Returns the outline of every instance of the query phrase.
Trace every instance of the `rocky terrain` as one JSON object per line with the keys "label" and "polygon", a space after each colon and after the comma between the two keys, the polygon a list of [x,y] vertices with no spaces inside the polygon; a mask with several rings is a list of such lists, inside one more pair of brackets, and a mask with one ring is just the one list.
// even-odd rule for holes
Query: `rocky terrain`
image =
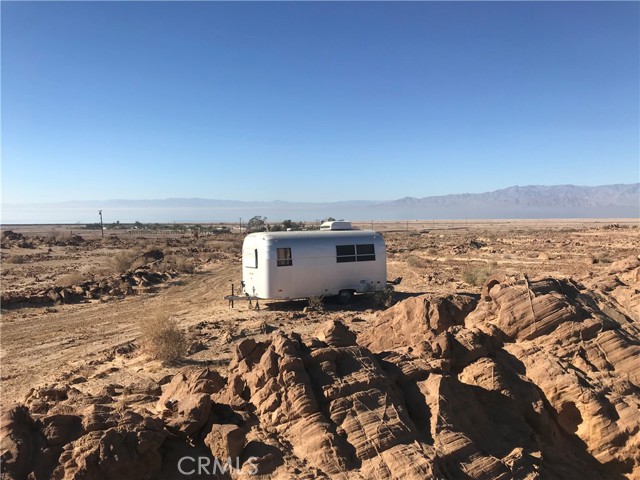
{"label": "rocky terrain", "polygon": [[[612,228],[578,233],[563,246],[552,233],[531,235],[525,244],[515,234],[389,236],[389,276],[405,276],[392,307],[380,310],[362,299],[346,310],[327,302],[323,311],[311,311],[295,304],[259,310],[230,310],[220,297],[237,275],[223,255],[203,264],[195,275],[183,274],[185,284],[105,303],[95,299],[83,304],[58,304],[58,312],[35,319],[40,306],[13,307],[3,314],[3,406],[0,424],[2,479],[90,479],[265,478],[439,478],[443,479],[546,478],[640,479],[640,268],[637,234]],[[188,359],[176,366],[163,366],[146,358],[139,348],[135,326],[117,322],[122,315],[139,316],[157,307],[173,308],[192,341]],[[75,341],[68,343],[69,357],[34,348],[29,355],[54,370],[29,377],[17,367],[18,352],[6,340],[26,345],[18,331],[32,338],[51,338],[30,324],[74,325]],[[615,233],[608,252],[587,256],[580,249],[588,240]],[[90,349],[97,341],[85,323],[87,318],[107,319],[96,334],[106,338],[101,348]],[[491,276],[467,269],[495,258]],[[183,297],[182,308],[170,307]]]}

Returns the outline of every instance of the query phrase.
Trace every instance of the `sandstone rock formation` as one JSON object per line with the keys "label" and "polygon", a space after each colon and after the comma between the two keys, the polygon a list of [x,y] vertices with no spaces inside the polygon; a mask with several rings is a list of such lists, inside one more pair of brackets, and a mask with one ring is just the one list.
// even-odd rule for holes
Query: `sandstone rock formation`
{"label": "sandstone rock formation", "polygon": [[563,278],[490,277],[481,295],[417,296],[381,313],[357,338],[343,323],[333,320],[321,325],[311,339],[276,331],[263,343],[247,337],[239,346],[224,378],[212,369],[191,367],[181,371],[158,392],[157,386],[140,387],[149,401],[121,408],[122,387],[107,388],[97,396],[82,394],[72,385],[49,385],[32,391],[25,405],[6,410],[0,422],[2,478],[110,479],[177,478],[176,463],[182,454],[201,455],[215,463],[233,459],[233,468],[223,475],[237,479],[255,470],[265,478],[566,479],[619,479],[640,477],[640,327],[638,323],[640,260],[633,258],[613,265],[607,274],[580,283]]}
{"label": "sandstone rock formation", "polygon": [[76,303],[94,299],[108,300],[133,294],[150,292],[154,286],[161,284],[174,278],[179,274],[174,270],[159,272],[151,270],[149,266],[145,266],[101,280],[92,280],[68,287],[57,286],[45,289],[33,288],[17,292],[9,291],[3,291],[1,297],[2,308],[16,308],[31,305],[54,305]]}

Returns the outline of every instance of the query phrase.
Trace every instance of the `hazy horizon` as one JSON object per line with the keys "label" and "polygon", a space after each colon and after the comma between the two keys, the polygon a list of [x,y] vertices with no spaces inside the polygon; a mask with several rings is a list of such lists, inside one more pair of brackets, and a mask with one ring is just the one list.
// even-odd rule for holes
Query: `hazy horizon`
{"label": "hazy horizon", "polygon": [[25,204],[3,204],[0,221],[4,224],[39,223],[95,223],[98,219],[97,210],[102,210],[105,223],[131,223],[135,221],[159,223],[178,222],[199,222],[208,223],[237,221],[242,216],[245,220],[257,214],[278,222],[287,219],[310,221],[330,217],[358,220],[400,220],[505,218],[640,218],[640,183],[593,186],[558,185],[552,186],[533,185],[527,186],[515,186],[490,192],[451,194],[441,196],[407,197],[391,200],[366,200],[321,202],[247,201],[195,198],[139,199],[123,199],[57,202]]}
{"label": "hazy horizon", "polygon": [[[446,197],[460,195],[472,195],[503,191],[509,189],[520,188],[539,187],[543,188],[566,187],[593,188],[607,186],[631,186],[640,184],[640,182],[621,182],[613,184],[596,184],[590,185],[566,183],[568,184],[542,185],[537,184],[515,185],[511,185],[489,191],[484,190],[472,191],[459,191],[446,193],[438,195],[426,195],[412,196],[408,195],[403,197],[389,198],[344,198],[321,202],[307,201],[297,199],[291,200],[283,200],[278,198],[268,199],[252,199],[244,200],[229,198],[222,198],[191,196],[192,197],[170,196],[151,198],[144,198],[124,197],[120,198],[108,197],[101,199],[97,198],[75,199],[74,198],[51,202],[56,204],[85,203],[93,203],[98,204],[106,202],[150,202],[179,200],[177,201],[192,200],[217,201],[242,204],[247,203],[255,204],[262,203],[267,203],[326,204],[353,203],[359,202],[368,203],[375,203],[390,202],[400,200],[404,198],[413,198],[417,199],[437,197]],[[50,202],[4,202],[5,205],[30,205],[35,204],[39,205]]]}

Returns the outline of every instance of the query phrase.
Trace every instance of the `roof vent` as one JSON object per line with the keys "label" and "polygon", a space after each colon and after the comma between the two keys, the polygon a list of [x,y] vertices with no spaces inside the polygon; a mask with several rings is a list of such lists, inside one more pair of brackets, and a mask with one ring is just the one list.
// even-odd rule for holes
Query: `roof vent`
{"label": "roof vent", "polygon": [[339,230],[353,230],[351,222],[345,221],[332,221],[328,222],[321,223],[320,230],[330,230],[334,231]]}

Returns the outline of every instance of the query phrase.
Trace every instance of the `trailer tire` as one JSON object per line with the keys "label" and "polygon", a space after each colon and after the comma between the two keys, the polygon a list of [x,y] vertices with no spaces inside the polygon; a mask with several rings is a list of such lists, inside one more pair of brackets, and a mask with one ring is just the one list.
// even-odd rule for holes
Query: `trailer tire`
{"label": "trailer tire", "polygon": [[341,304],[345,305],[351,303],[354,294],[353,290],[340,290],[338,294],[338,300]]}

